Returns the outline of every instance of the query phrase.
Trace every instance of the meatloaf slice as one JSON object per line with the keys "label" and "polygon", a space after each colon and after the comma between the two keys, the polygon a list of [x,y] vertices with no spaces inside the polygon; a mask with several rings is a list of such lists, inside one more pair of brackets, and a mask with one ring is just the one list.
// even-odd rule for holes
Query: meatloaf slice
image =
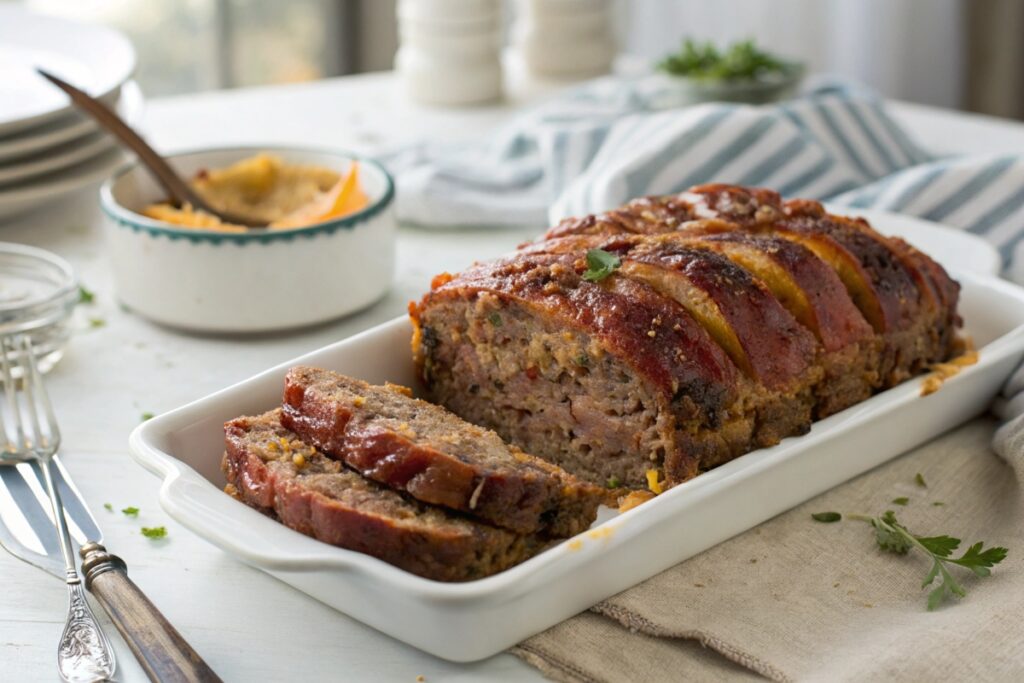
{"label": "meatloaf slice", "polygon": [[406,493],[423,502],[442,505],[519,533],[539,532],[551,537],[567,537],[588,529],[606,492],[579,480],[553,464],[505,444],[495,432],[468,423],[442,407],[412,397],[409,393],[393,386],[376,386],[320,368],[293,367],[286,376],[282,423],[326,453],[341,460],[370,479]]}
{"label": "meatloaf slice", "polygon": [[438,581],[465,581],[493,574],[523,561],[541,548],[541,542],[535,537],[519,535],[417,502],[365,478],[307,445],[281,424],[279,409],[256,417],[241,417],[225,424],[225,451],[222,466],[228,482],[243,502],[276,518],[290,528],[330,544],[368,554],[411,572]]}

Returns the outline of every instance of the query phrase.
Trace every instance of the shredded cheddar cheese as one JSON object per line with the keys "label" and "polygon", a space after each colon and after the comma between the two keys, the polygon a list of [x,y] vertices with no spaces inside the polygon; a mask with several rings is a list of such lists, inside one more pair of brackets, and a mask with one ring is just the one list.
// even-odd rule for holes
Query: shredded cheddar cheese
{"label": "shredded cheddar cheese", "polygon": [[657,469],[646,470],[646,477],[649,490],[656,495],[663,492],[663,482],[659,480],[659,473]]}
{"label": "shredded cheddar cheese", "polygon": [[619,513],[623,513],[636,507],[654,498],[655,494],[650,491],[636,490],[638,491],[632,491],[618,500],[618,509]]}
{"label": "shredded cheddar cheese", "polygon": [[978,363],[979,355],[977,351],[973,349],[970,341],[968,339],[964,353],[946,362],[936,364],[932,366],[932,373],[925,377],[921,386],[921,396],[927,396],[938,391],[943,385],[945,381],[959,373],[963,368]]}

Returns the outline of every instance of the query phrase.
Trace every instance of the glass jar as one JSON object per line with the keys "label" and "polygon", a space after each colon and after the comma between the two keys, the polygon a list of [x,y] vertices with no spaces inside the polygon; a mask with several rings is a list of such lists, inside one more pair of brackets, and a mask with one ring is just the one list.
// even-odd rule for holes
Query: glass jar
{"label": "glass jar", "polygon": [[71,265],[53,253],[38,248],[10,243],[0,242],[0,336],[27,334],[31,339],[40,370],[47,373],[60,359],[71,334],[71,315],[80,298],[79,281]]}

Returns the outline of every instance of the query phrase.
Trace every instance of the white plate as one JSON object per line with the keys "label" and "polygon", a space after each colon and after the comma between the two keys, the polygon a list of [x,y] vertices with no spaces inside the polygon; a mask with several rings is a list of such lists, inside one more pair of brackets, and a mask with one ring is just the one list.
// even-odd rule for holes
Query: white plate
{"label": "white plate", "polygon": [[62,146],[58,152],[0,165],[0,192],[6,186],[66,168],[95,157],[117,144],[115,140],[104,131],[97,131],[82,139]]}
{"label": "white plate", "polygon": [[70,102],[66,95],[35,73],[35,67],[41,67],[61,77],[96,97],[108,97],[130,78],[135,68],[135,53],[129,41],[121,34],[111,29],[89,24],[82,24],[30,12],[16,5],[2,4],[0,8],[0,91],[0,135],[7,135],[45,122],[70,110]]}
{"label": "white plate", "polygon": [[[68,112],[55,119],[10,136],[0,137],[0,162],[22,159],[45,151],[63,143],[68,143],[98,130],[99,126],[94,120],[76,112]],[[119,106],[120,98],[115,96],[115,106]]]}
{"label": "white plate", "polygon": [[68,169],[63,170],[47,176],[44,181],[0,189],[0,225],[5,220],[58,200],[69,194],[98,183],[110,176],[129,159],[119,148],[115,148],[99,156]]}
{"label": "white plate", "polygon": [[[37,178],[0,188],[0,223],[7,219],[60,199],[71,193],[100,182],[113,174],[128,158],[126,154],[114,148],[68,168]],[[123,87],[119,111],[126,122],[132,124],[141,117],[143,102],[141,91],[133,81]]]}
{"label": "white plate", "polygon": [[859,216],[868,220],[875,229],[886,235],[901,237],[951,270],[981,274],[998,275],[1001,270],[1002,260],[997,250],[987,241],[971,233],[914,217],[879,210],[863,209],[854,209],[837,205],[826,205],[827,211],[839,215]]}
{"label": "white plate", "polygon": [[280,365],[250,379],[142,424],[130,436],[131,453],[140,464],[163,479],[159,499],[164,510],[181,524],[238,559],[387,634],[437,656],[459,662],[486,658],[686,559],[862,473],[982,412],[1024,355],[1024,289],[994,278],[961,273],[963,314],[969,332],[980,347],[980,358],[930,396],[921,397],[921,378],[914,379],[813,425],[808,435],[786,439],[773,448],[752,452],[699,476],[626,513],[605,510],[592,529],[496,576],[460,584],[445,584],[417,577],[369,556],[327,545],[291,530],[224,494],[220,462],[223,449],[223,422],[242,414],[257,414],[279,404],[285,371],[297,363],[316,365],[377,382],[389,381],[416,386],[409,350],[411,327],[405,317]]}

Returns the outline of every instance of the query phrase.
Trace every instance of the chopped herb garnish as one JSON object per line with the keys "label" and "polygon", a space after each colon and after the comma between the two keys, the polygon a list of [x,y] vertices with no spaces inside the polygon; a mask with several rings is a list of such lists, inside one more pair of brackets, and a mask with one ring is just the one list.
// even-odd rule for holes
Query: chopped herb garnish
{"label": "chopped herb garnish", "polygon": [[621,481],[617,476],[612,476],[608,478],[606,485],[610,489],[615,489],[621,487]]}
{"label": "chopped herb garnish", "polygon": [[137,517],[139,513],[139,508],[131,506],[121,509],[124,515],[133,517]]}
{"label": "chopped herb garnish", "polygon": [[579,366],[584,367],[589,366],[590,360],[586,353],[582,353],[577,356],[574,359],[575,364]]}
{"label": "chopped herb garnish", "polygon": [[113,509],[112,504],[108,502],[109,503],[104,503],[103,506],[107,511],[111,511],[112,513]]}
{"label": "chopped herb garnish", "polygon": [[927,485],[923,476],[920,472],[915,475],[915,481],[919,487],[927,488]]}
{"label": "chopped herb garnish", "polygon": [[770,73],[783,73],[793,68],[782,60],[756,47],[751,40],[737,42],[720,52],[712,42],[699,43],[691,39],[686,39],[679,51],[664,58],[657,66],[659,70],[674,76],[682,76],[703,80],[719,80],[724,81],[751,80]]}
{"label": "chopped herb garnish", "polygon": [[497,313],[491,313],[488,317],[488,319],[493,326],[498,327],[502,326],[503,322],[501,316]]}
{"label": "chopped herb garnish", "polygon": [[890,502],[897,505],[904,506],[908,505],[909,501],[909,497],[897,497]]}
{"label": "chopped herb garnish", "polygon": [[590,249],[586,255],[587,269],[583,274],[583,279],[593,282],[598,282],[608,277],[617,269],[621,266],[621,262],[619,258],[612,254],[602,249]]}
{"label": "chopped herb garnish", "polygon": [[151,419],[155,416],[154,413],[150,412],[146,411],[148,412],[143,412],[141,415],[141,421],[145,422]]}
{"label": "chopped herb garnish", "polygon": [[936,501],[932,503],[932,506],[944,506],[945,504],[944,502],[940,501]]}
{"label": "chopped herb garnish", "polygon": [[107,322],[102,318],[94,317],[89,319],[89,324],[91,328],[99,328],[105,326]]}
{"label": "chopped herb garnish", "polygon": [[79,286],[79,303],[84,304],[90,304],[94,302],[95,297],[94,293],[89,290],[83,286]]}
{"label": "chopped herb garnish", "polygon": [[839,521],[843,518],[840,513],[830,511],[826,512],[812,513],[812,518],[816,521],[824,523],[831,523]]}
{"label": "chopped herb garnish", "polygon": [[882,550],[902,555],[915,548],[925,553],[932,561],[932,566],[922,584],[922,588],[932,585],[936,579],[940,579],[940,584],[929,592],[927,606],[929,611],[936,609],[945,599],[953,595],[964,597],[966,592],[949,570],[949,565],[956,565],[971,570],[977,577],[988,577],[991,573],[991,568],[1007,557],[1008,549],[1001,547],[992,547],[985,549],[982,541],[972,544],[960,558],[951,558],[952,553],[960,546],[961,540],[947,535],[929,537],[917,536],[899,523],[893,511],[889,510],[879,517],[872,517],[861,515],[847,515],[848,519],[869,523],[874,529],[877,544]]}
{"label": "chopped herb garnish", "polygon": [[141,527],[141,533],[148,538],[153,539],[160,539],[166,537],[167,531],[164,526],[157,527]]}

